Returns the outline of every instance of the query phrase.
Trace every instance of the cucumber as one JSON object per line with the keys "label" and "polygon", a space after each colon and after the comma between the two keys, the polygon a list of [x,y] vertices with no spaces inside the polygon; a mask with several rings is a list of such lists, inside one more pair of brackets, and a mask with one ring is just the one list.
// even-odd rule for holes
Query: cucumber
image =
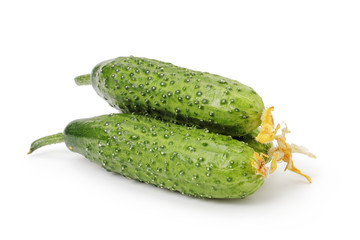
{"label": "cucumber", "polygon": [[119,173],[126,177],[188,195],[203,198],[243,198],[255,192],[264,182],[264,178],[256,173],[256,169],[252,165],[254,150],[247,143],[236,140],[229,136],[212,133],[207,130],[158,120],[143,115],[121,114],[111,114],[91,118],[76,120],[68,124],[63,132],[36,140],[32,143],[29,154],[42,146],[65,141],[67,147],[72,151],[82,155],[109,171]]}
{"label": "cucumber", "polygon": [[196,71],[176,66],[172,64],[150,59],[130,56],[131,57],[121,57],[102,62],[94,67],[92,73],[76,77],[75,80],[78,85],[92,84],[97,93],[111,105],[125,113],[132,113],[150,115],[168,121],[196,125],[202,128],[206,128],[213,132],[234,136],[242,136],[249,133],[261,124],[261,115],[264,109],[264,105],[260,96],[251,88],[234,80],[210,73]]}

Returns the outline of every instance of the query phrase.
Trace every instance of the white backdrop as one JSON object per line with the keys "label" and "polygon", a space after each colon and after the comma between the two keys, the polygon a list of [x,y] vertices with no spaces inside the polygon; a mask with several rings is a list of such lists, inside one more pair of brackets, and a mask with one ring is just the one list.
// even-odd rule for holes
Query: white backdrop
{"label": "white backdrop", "polygon": [[[360,78],[360,1],[306,1],[106,1],[13,1],[0,2],[0,22],[1,110],[0,229],[0,239],[134,239],[138,238],[157,239],[266,239],[305,239],[336,237],[351,239],[358,235],[360,158],[358,153],[359,89],[357,83]],[[300,155],[293,156],[295,165],[314,179],[311,185],[305,179],[291,172],[283,172],[283,163],[279,168],[254,195],[242,200],[200,200],[136,182],[108,172],[81,156],[68,151],[63,144],[53,145],[39,150],[32,155],[26,155],[31,142],[37,138],[62,131],[67,123],[75,119],[115,112],[88,86],[80,87],[75,85],[73,77],[90,72],[93,66],[106,59],[130,55],[154,58],[192,69],[214,73],[235,79],[254,88],[262,97],[267,107],[275,106],[275,122],[286,122],[292,132],[289,136],[289,141],[305,146],[318,156],[316,160]]]}

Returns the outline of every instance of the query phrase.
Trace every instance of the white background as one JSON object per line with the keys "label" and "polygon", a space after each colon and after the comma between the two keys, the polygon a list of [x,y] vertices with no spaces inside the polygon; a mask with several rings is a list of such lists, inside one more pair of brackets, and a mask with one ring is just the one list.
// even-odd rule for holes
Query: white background
{"label": "white background", "polygon": [[[0,239],[201,239],[304,239],[325,238],[358,239],[359,193],[359,87],[356,83],[360,81],[360,1],[319,1],[315,0],[289,1],[108,1],[14,1],[0,2],[0,58],[1,104],[0,227]],[[317,160],[294,154],[294,165],[312,177],[313,183],[309,185],[304,178],[291,172],[283,172],[283,163],[278,169],[255,194],[243,200],[200,200],[133,181],[108,172],[81,156],[68,151],[63,144],[53,145],[39,150],[32,155],[26,155],[31,142],[37,138],[62,131],[68,122],[76,119],[114,112],[89,86],[80,87],[75,85],[73,77],[87,73],[99,62],[111,58],[130,55],[158,59],[196,70],[206,71],[235,79],[254,88],[262,97],[267,107],[275,106],[275,122],[286,122],[292,132],[287,140],[307,147],[317,155]]]}

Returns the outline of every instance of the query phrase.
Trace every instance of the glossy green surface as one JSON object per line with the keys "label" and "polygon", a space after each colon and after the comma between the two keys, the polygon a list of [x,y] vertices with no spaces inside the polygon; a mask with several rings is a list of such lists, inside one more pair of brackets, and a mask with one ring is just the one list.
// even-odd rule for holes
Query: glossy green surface
{"label": "glossy green surface", "polygon": [[64,129],[65,142],[68,148],[103,166],[106,170],[119,173],[129,178],[196,197],[209,198],[243,198],[253,193],[265,182],[260,176],[255,174],[255,169],[250,165],[254,150],[245,143],[235,140],[228,136],[211,133],[207,130],[183,126],[167,122],[163,122],[144,116],[138,116],[126,114],[114,114],[73,121]]}
{"label": "glossy green surface", "polygon": [[[126,113],[148,114],[164,120],[195,125],[208,129],[213,132],[234,136],[242,136],[257,128],[261,122],[260,118],[264,109],[264,105],[261,98],[253,89],[234,80],[213,74],[191,70],[179,67],[172,64],[150,59],[133,57],[121,57],[98,64],[91,73],[91,82],[97,93],[102,97],[112,106]],[[83,85],[87,82],[91,83],[89,78],[86,82],[86,74],[75,79],[79,85]]]}

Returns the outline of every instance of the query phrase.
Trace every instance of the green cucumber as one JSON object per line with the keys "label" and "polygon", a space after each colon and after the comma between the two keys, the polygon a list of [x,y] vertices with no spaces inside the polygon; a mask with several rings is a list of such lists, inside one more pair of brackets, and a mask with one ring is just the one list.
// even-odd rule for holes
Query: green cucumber
{"label": "green cucumber", "polygon": [[67,125],[64,132],[42,138],[33,142],[29,153],[45,145],[65,141],[67,147],[72,151],[80,154],[100,165],[107,170],[121,174],[126,177],[196,197],[205,198],[243,198],[253,193],[264,183],[264,179],[258,174],[252,164],[254,150],[246,143],[236,140],[229,136],[212,133],[207,130],[157,120],[143,115],[119,114],[111,114],[85,119],[75,120]]}
{"label": "green cucumber", "polygon": [[234,136],[242,136],[249,133],[261,124],[261,115],[264,109],[264,105],[262,99],[252,88],[233,80],[218,75],[186,69],[172,64],[150,59],[134,57],[130,57],[121,57],[102,62],[94,67],[91,74],[80,76],[74,79],[78,85],[92,84],[97,93],[111,105],[125,113],[132,113],[150,115],[168,121],[196,125],[202,128],[206,128],[213,132]]}

